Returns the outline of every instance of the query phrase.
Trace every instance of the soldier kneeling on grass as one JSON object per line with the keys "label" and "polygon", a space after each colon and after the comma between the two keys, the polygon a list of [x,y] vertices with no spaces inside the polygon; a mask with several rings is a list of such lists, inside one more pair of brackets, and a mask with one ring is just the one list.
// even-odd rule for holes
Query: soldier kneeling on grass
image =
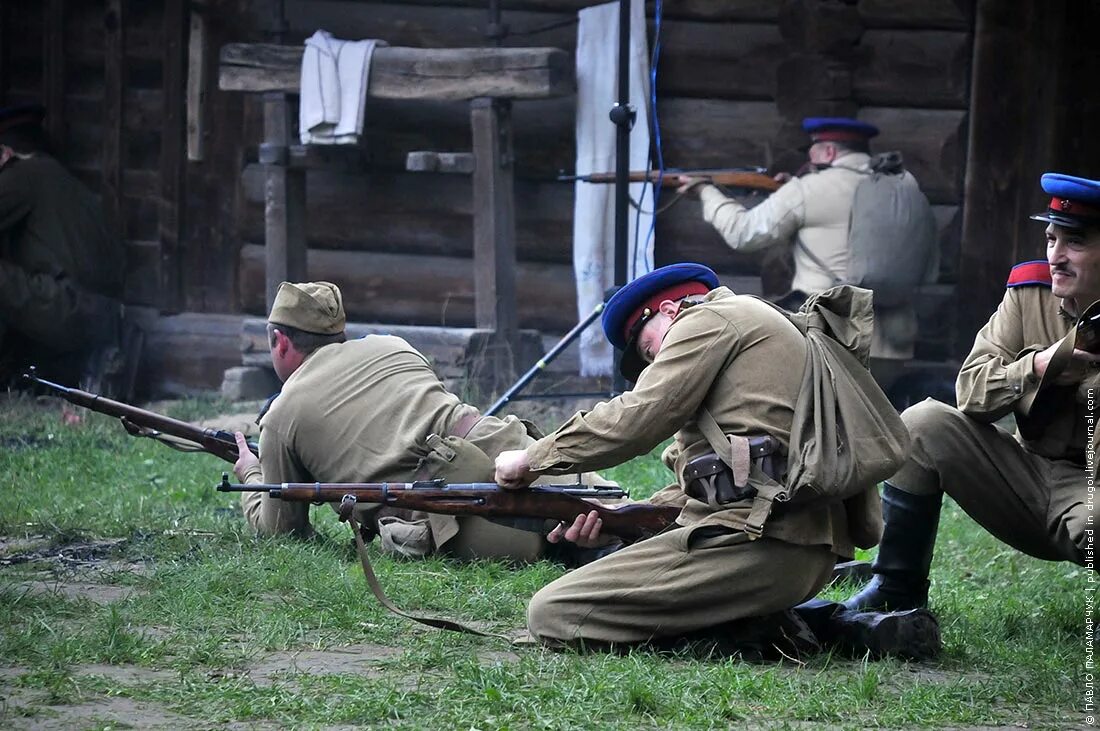
{"label": "soldier kneeling on grass", "polygon": [[[949,494],[963,510],[998,539],[1031,556],[1045,560],[1070,561],[1096,570],[1094,547],[1085,462],[1092,415],[1100,377],[1100,181],[1048,173],[1041,178],[1042,189],[1052,197],[1047,211],[1030,217],[1046,223],[1046,259],[1014,266],[1003,301],[978,335],[956,381],[958,409],[928,399],[908,409],[901,415],[912,435],[913,447],[905,465],[887,481],[883,494],[885,529],[870,584],[844,603],[850,609],[904,609],[927,606],[929,576],[943,493]],[[1018,432],[1015,436],[997,428],[993,422],[1013,413]]]}
{"label": "soldier kneeling on grass", "polygon": [[[818,625],[812,630],[794,609],[828,584],[838,557],[851,559],[855,546],[874,546],[882,529],[877,482],[899,466],[910,442],[902,424],[866,368],[872,323],[870,291],[841,286],[811,298],[799,314],[785,313],[765,301],[720,287],[715,272],[699,264],[678,264],[655,270],[623,287],[609,301],[601,323],[609,340],[623,351],[621,370],[634,389],[574,416],[554,432],[521,451],[505,451],[496,460],[496,482],[511,489],[525,486],[541,475],[610,467],[647,453],[667,438],[675,438],[662,457],[677,479],[650,501],[682,507],[676,527],[610,554],[553,582],[534,595],[528,609],[529,632],[541,642],[606,647],[645,643],[676,646],[687,640],[718,641],[720,649],[752,654],[807,653],[820,648],[817,636],[855,649],[925,658],[939,650],[938,627],[924,609],[887,615],[813,609],[808,615]],[[549,537],[591,546],[601,541],[601,520],[592,512]],[[853,437],[872,431],[884,438],[863,440],[862,464],[835,458],[838,429]],[[818,423],[817,414],[826,407],[850,418],[844,423]],[[815,495],[808,484],[824,485],[827,495]]]}

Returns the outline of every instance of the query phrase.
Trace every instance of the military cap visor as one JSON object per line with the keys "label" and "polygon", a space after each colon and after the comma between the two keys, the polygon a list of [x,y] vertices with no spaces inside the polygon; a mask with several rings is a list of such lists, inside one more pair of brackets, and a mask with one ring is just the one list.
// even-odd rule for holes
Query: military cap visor
{"label": "military cap visor", "polygon": [[641,357],[635,346],[637,338],[645,324],[656,314],[661,301],[668,299],[677,300],[692,294],[702,294],[718,286],[718,276],[706,266],[692,263],[683,263],[662,267],[634,280],[620,289],[609,299],[602,317],[602,327],[609,341],[622,352],[620,372],[633,383],[647,364]]}
{"label": "military cap visor", "polygon": [[1052,196],[1047,211],[1029,216],[1033,220],[1043,221],[1070,228],[1100,228],[1100,181],[1055,173],[1047,173],[1042,176],[1041,183],[1044,192]]}
{"label": "military cap visor", "polygon": [[810,136],[811,143],[801,149],[806,152],[813,143],[823,142],[864,143],[879,134],[878,128],[873,125],[852,118],[836,117],[808,117],[803,120],[802,125],[803,130]]}

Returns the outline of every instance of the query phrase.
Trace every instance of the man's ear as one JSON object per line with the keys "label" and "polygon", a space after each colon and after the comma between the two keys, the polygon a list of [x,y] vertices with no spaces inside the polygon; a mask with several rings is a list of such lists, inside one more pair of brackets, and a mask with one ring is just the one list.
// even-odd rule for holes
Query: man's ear
{"label": "man's ear", "polygon": [[0,144],[0,168],[3,168],[14,156],[14,151],[7,145]]}
{"label": "man's ear", "polygon": [[272,330],[274,340],[273,349],[281,355],[285,355],[290,345],[290,340],[282,330],[276,328]]}
{"label": "man's ear", "polygon": [[676,316],[680,308],[679,303],[671,300],[663,300],[658,307],[659,312],[671,318]]}

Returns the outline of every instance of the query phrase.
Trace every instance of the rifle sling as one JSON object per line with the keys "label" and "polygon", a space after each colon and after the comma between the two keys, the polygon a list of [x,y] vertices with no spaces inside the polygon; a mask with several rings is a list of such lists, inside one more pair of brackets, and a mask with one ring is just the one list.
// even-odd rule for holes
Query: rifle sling
{"label": "rifle sling", "polygon": [[367,584],[374,596],[386,609],[395,614],[430,627],[481,636],[502,639],[511,643],[511,639],[503,635],[485,632],[452,620],[414,615],[399,608],[386,596],[371,566],[358,522],[354,517],[355,497],[349,495],[344,497],[339,508],[340,519],[348,522],[352,529],[355,542]]}

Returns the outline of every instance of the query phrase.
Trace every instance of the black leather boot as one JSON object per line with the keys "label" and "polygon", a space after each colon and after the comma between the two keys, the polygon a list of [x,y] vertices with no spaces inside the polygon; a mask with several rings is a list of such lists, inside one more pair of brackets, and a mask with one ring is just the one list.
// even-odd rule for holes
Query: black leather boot
{"label": "black leather boot", "polygon": [[854,611],[837,602],[815,598],[793,608],[794,612],[803,619],[824,647],[837,649],[849,655],[860,656],[869,653],[872,657],[894,656],[917,660],[927,660],[938,656],[942,646],[938,622],[928,610],[922,608],[891,612]]}
{"label": "black leather boot", "polygon": [[884,530],[877,557],[872,565],[873,578],[862,590],[842,603],[846,608],[852,610],[906,610],[925,607],[927,603],[929,584],[928,578],[939,521],[942,493],[931,495],[917,495],[903,491],[886,482],[882,496]]}

